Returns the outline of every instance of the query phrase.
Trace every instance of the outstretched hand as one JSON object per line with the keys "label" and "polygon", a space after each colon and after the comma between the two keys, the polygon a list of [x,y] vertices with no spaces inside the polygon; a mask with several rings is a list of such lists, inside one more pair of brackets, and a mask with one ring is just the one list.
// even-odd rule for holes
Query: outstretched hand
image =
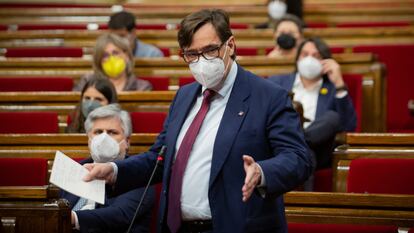
{"label": "outstretched hand", "polygon": [[261,173],[260,169],[258,165],[251,156],[247,155],[243,155],[244,165],[244,169],[246,173],[245,183],[244,184],[242,188],[242,192],[243,198],[241,199],[245,202],[247,202],[254,190],[261,180]]}
{"label": "outstretched hand", "polygon": [[104,180],[107,182],[105,183],[111,184],[115,183],[114,175],[114,171],[112,165],[109,163],[89,163],[82,165],[90,172],[82,179],[87,182],[97,179]]}

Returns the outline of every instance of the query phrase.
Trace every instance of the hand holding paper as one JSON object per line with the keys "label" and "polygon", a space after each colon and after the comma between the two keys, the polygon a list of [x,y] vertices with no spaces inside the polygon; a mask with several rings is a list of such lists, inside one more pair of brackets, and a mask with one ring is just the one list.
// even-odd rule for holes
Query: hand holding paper
{"label": "hand holding paper", "polygon": [[55,157],[50,178],[50,182],[55,185],[69,192],[81,197],[92,200],[100,204],[104,204],[105,196],[105,180],[95,180],[88,182],[82,181],[83,177],[89,173],[88,170],[81,165],[59,151],[57,151]]}

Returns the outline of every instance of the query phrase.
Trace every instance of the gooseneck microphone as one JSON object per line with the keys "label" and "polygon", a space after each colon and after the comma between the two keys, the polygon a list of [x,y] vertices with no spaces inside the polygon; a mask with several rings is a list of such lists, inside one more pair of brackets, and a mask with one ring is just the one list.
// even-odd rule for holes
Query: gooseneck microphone
{"label": "gooseneck microphone", "polygon": [[139,211],[145,197],[148,189],[151,183],[154,176],[155,172],[157,169],[159,164],[163,162],[164,158],[164,154],[167,146],[163,145],[160,150],[158,154],[157,160],[151,175],[143,193],[141,197],[141,199],[137,207],[134,215],[127,231],[126,232],[126,233],[130,233],[134,225],[134,223]]}

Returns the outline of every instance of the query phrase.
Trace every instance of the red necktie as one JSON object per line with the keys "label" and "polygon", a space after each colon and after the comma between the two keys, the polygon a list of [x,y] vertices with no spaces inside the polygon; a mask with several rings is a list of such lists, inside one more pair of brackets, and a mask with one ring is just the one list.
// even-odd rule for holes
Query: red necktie
{"label": "red necktie", "polygon": [[188,129],[182,141],[177,153],[175,162],[172,167],[172,169],[169,187],[168,204],[168,208],[167,223],[172,233],[176,233],[179,229],[181,224],[181,204],[180,200],[181,196],[182,184],[184,172],[189,158],[191,150],[200,129],[204,119],[209,109],[210,102],[211,98],[214,94],[214,92],[210,90],[206,89],[203,94],[204,98],[201,107]]}

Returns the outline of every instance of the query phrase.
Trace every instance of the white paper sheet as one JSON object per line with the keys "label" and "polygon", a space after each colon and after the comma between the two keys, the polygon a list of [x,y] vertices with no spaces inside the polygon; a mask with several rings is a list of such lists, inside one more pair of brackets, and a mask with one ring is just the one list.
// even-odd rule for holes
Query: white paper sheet
{"label": "white paper sheet", "polygon": [[66,191],[74,194],[81,197],[92,200],[100,204],[104,204],[105,196],[105,180],[94,180],[89,182],[85,182],[81,179],[88,173],[88,170],[78,163],[59,151],[56,151],[55,157],[50,178],[50,183],[55,185]]}

